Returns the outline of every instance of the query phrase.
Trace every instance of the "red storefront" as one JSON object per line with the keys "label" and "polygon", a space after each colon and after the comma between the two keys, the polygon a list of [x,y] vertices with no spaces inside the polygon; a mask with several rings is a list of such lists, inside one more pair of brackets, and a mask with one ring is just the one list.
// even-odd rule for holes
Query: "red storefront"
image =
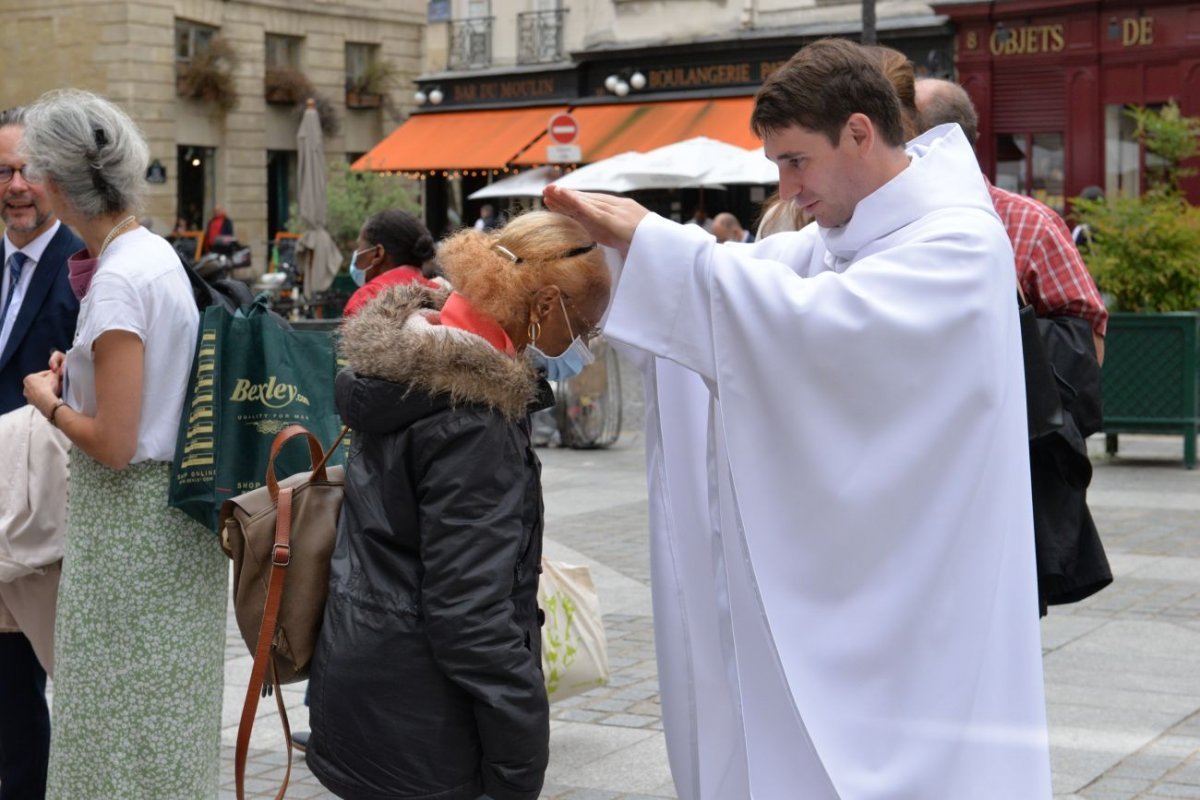
{"label": "red storefront", "polygon": [[[980,115],[979,159],[984,170],[999,186],[1035,196],[1062,212],[1065,198],[1076,196],[1088,184],[1103,187],[1110,196],[1137,193],[1147,157],[1132,136],[1133,124],[1122,111],[1127,104],[1158,105],[1175,98],[1185,115],[1200,115],[1200,4],[1183,2],[1138,5],[1125,2],[1091,2],[1003,0],[996,2],[934,4],[935,12],[947,15],[955,26],[957,78],[970,94]],[[1193,202],[1200,199],[1200,192],[1191,191]]]}

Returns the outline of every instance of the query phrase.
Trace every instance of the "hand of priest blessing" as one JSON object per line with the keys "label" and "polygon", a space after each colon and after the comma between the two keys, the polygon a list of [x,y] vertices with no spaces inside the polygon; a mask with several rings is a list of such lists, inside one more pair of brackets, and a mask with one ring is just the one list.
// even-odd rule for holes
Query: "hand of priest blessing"
{"label": "hand of priest blessing", "polygon": [[617,249],[623,254],[627,252],[637,226],[649,211],[631,199],[598,193],[582,192],[563,188],[550,184],[543,190],[543,197],[548,209],[572,218],[581,223],[598,243]]}

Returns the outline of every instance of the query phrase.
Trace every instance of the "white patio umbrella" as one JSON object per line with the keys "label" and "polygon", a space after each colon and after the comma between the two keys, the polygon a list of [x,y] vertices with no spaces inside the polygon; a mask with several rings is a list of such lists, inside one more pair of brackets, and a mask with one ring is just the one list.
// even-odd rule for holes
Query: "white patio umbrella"
{"label": "white patio umbrella", "polygon": [[341,266],[342,255],[325,227],[327,221],[326,166],[323,148],[323,138],[317,111],[313,99],[308,99],[297,134],[298,166],[298,206],[304,231],[297,243],[297,252],[303,271],[303,286],[306,297],[329,287]]}
{"label": "white patio umbrella", "polygon": [[704,181],[706,185],[717,184],[741,184],[764,185],[775,184],[779,182],[778,167],[766,158],[762,147],[752,150],[744,150],[741,154],[713,167],[705,176]]}
{"label": "white patio umbrella", "polygon": [[[747,163],[747,151],[734,145],[704,137],[697,137],[692,139],[674,143],[644,153],[628,152],[587,165],[553,182],[558,185],[574,189],[620,193],[646,189],[717,188],[723,184],[722,180],[710,178],[710,174],[721,167],[721,174],[743,175],[742,165]],[[758,181],[739,180],[730,182],[753,183]],[[764,159],[760,159],[773,169],[772,165]]]}
{"label": "white patio umbrella", "polygon": [[720,181],[710,179],[709,173],[720,166],[744,158],[746,153],[744,149],[725,142],[704,137],[697,137],[660,147],[645,153],[626,169],[626,178],[640,188],[679,188],[718,185]]}
{"label": "white patio umbrella", "polygon": [[631,182],[627,176],[628,171],[643,154],[634,152],[626,152],[615,156],[583,166],[553,181],[555,185],[577,190],[622,193],[635,190],[643,187]]}
{"label": "white patio umbrella", "polygon": [[468,199],[474,200],[492,198],[519,197],[540,197],[545,186],[561,175],[561,168],[553,165],[546,165],[500,179],[469,195]]}

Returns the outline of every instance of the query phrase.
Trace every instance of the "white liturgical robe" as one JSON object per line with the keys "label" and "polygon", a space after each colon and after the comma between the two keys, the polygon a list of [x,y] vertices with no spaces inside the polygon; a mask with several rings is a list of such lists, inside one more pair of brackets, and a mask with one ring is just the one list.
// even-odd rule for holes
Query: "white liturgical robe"
{"label": "white liturgical robe", "polygon": [[1051,793],[1038,620],[1022,363],[1011,249],[965,138],[956,126],[942,126],[909,143],[909,168],[859,203],[847,226],[773,236],[753,246],[719,246],[703,231],[648,215],[638,227],[617,284],[605,331],[610,338],[642,351],[647,385],[647,453],[651,512],[653,589],[663,714],[672,771],[681,800],[1049,800]]}

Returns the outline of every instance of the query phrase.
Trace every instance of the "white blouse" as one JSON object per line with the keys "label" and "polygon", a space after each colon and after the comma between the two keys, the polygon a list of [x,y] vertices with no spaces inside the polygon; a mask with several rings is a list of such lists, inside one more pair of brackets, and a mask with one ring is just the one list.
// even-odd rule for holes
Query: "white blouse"
{"label": "white blouse", "polygon": [[136,449],[132,462],[173,460],[178,427],[199,328],[199,314],[188,279],[175,251],[164,239],[140,227],[113,240],[104,252],[81,305],[73,345],[66,357],[65,399],[70,408],[92,417],[96,414],[94,343],[103,333],[117,329],[138,335],[144,346],[142,401]]}

